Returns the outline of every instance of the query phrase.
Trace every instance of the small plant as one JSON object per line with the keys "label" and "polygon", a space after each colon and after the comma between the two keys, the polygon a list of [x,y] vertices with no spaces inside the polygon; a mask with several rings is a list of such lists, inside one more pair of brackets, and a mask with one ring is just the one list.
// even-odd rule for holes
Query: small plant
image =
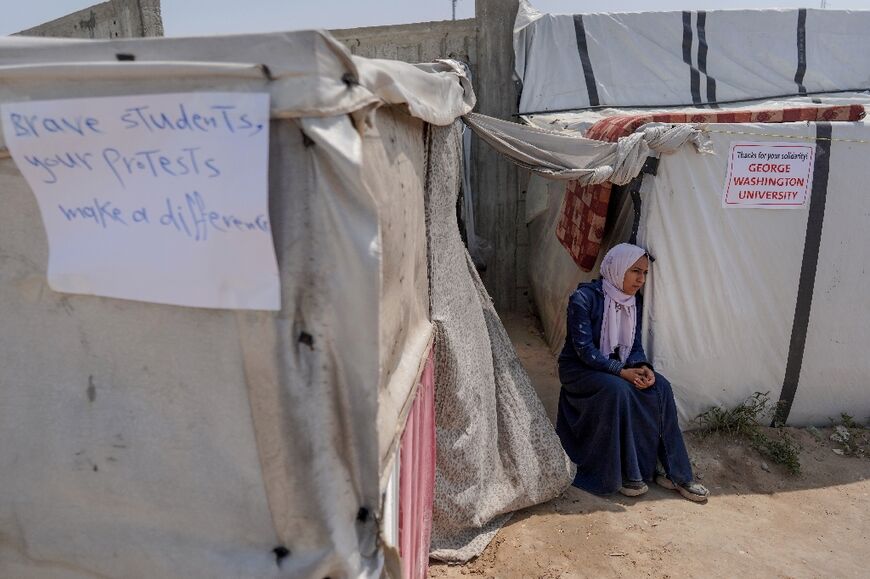
{"label": "small plant", "polygon": [[731,436],[747,436],[757,429],[762,418],[769,414],[769,393],[756,392],[739,405],[731,409],[725,409],[721,407],[713,407],[696,417],[704,434],[721,433]]}
{"label": "small plant", "polygon": [[777,411],[779,405],[770,403],[769,392],[756,392],[739,405],[730,409],[713,407],[696,417],[704,435],[719,433],[732,437],[741,437],[747,439],[752,447],[775,463],[785,466],[790,473],[799,475],[801,467],[799,457],[800,447],[796,440],[786,431],[779,427],[776,428],[777,436],[772,438],[761,430],[761,421],[767,419]]}
{"label": "small plant", "polygon": [[770,437],[759,431],[754,432],[751,436],[750,441],[752,446],[761,453],[769,458],[774,462],[783,465],[790,473],[795,475],[800,474],[801,466],[799,458],[800,446],[796,440],[786,431],[781,428],[777,428],[778,434],[776,438]]}
{"label": "small plant", "polygon": [[[842,426],[850,430],[857,429],[861,429],[864,427],[855,421],[854,417],[844,412],[840,416]],[[834,423],[834,419],[830,419],[832,423]]]}

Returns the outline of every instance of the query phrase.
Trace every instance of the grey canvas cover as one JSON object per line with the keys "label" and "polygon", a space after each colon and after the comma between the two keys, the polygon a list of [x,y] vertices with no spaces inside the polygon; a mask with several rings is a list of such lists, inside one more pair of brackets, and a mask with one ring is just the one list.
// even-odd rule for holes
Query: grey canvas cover
{"label": "grey canvas cover", "polygon": [[445,63],[422,67],[355,58],[324,33],[303,32],[211,38],[86,41],[0,38],[0,102],[193,91],[257,91],[271,95],[269,199],[282,287],[281,312],[238,312],[177,307],[88,296],[56,294],[45,285],[47,246],[35,198],[0,143],[0,440],[0,576],[21,578],[162,577],[350,577],[379,575],[385,563],[380,533],[383,482],[431,336],[423,204],[426,123],[449,123],[472,107],[474,96],[456,67]]}
{"label": "grey canvas cover", "polygon": [[797,9],[733,10],[566,14],[540,13],[526,0],[521,0],[514,28],[515,75],[523,85],[518,111],[522,114],[607,107],[686,106],[722,105],[742,101],[838,91],[867,89],[870,66],[862,56],[870,49],[870,11]]}

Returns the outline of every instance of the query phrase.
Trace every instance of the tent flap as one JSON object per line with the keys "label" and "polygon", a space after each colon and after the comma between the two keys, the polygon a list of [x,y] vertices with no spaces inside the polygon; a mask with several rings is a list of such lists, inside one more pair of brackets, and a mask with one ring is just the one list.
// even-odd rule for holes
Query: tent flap
{"label": "tent flap", "polygon": [[613,143],[584,138],[575,132],[565,131],[558,132],[504,121],[476,113],[471,113],[463,117],[466,123],[488,144],[517,164],[543,176],[555,179],[573,180],[585,185],[599,184],[608,181],[618,185],[624,185],[639,174],[648,157],[671,152],[690,142],[698,152],[708,152],[702,132],[689,125],[650,125]]}

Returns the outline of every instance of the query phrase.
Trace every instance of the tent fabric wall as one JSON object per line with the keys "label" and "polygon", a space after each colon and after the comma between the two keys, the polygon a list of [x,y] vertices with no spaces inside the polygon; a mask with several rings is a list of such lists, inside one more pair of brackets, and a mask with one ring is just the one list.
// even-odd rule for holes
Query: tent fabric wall
{"label": "tent fabric wall", "polygon": [[[601,176],[621,184],[640,172],[640,164],[620,159],[660,155],[659,176],[644,175],[641,192],[650,191],[650,200],[641,195],[642,212],[638,217],[639,239],[656,257],[660,250],[670,261],[654,264],[648,292],[649,344],[647,350],[661,371],[671,376],[684,426],[709,406],[734,406],[756,391],[769,393],[783,404],[779,417],[792,424],[825,423],[824,418],[838,416],[847,405],[863,410],[851,371],[833,372],[829,369],[853,364],[842,352],[826,363],[814,361],[840,383],[837,396],[829,396],[809,410],[798,400],[803,380],[821,381],[823,373],[804,359],[806,339],[819,351],[834,354],[836,349],[818,339],[838,341],[848,324],[840,328],[829,320],[846,319],[842,310],[828,304],[829,315],[814,318],[810,309],[816,287],[803,281],[816,275],[815,248],[825,238],[800,233],[821,226],[806,217],[822,201],[814,200],[786,217],[772,218],[783,211],[722,209],[721,198],[730,141],[814,141],[815,136],[795,132],[797,127],[813,131],[819,120],[837,128],[865,125],[845,121],[863,118],[863,106],[852,96],[848,106],[780,106],[770,112],[747,108],[701,112],[628,115],[598,121],[616,127],[645,120],[667,119],[669,124],[649,123],[618,139],[616,156],[596,153],[603,144],[574,133],[499,122],[471,114],[466,120],[487,141],[518,164],[546,177],[577,176],[581,182],[596,183]],[[565,329],[559,313],[572,288],[567,283],[573,276],[563,274],[546,238],[549,220],[542,214],[532,229],[533,245],[530,257],[532,288],[552,348],[558,348]],[[562,206],[554,231],[564,241],[565,215],[571,215],[570,225],[578,225],[577,210],[563,205],[564,193],[557,202]],[[654,142],[680,127],[684,129],[682,144],[692,142],[695,150],[676,144],[655,150]],[[698,295],[688,271],[711,284],[711,294]],[[667,180],[678,159],[693,159],[668,185]],[[851,231],[840,244],[856,248],[864,239]],[[663,281],[676,290],[659,299],[654,285]],[[727,145],[714,148],[709,144],[724,131],[732,136]],[[618,154],[648,140],[647,154]],[[827,338],[811,337],[810,319],[816,320]],[[625,215],[625,197],[609,211]],[[858,183],[862,178],[857,167],[847,174]],[[710,372],[733,364],[739,370]],[[624,232],[625,220],[610,231]],[[787,252],[773,267],[766,263]],[[782,288],[778,293],[764,292],[769,287]],[[623,169],[618,181],[614,178],[620,165]],[[791,406],[803,409],[791,416]],[[594,263],[597,247],[587,265]],[[781,229],[774,223],[787,222]],[[604,221],[603,211],[595,214]]]}
{"label": "tent fabric wall", "polygon": [[[378,111],[373,130],[363,133],[360,183],[364,186],[376,204],[379,218],[379,250],[381,261],[380,292],[380,379],[378,403],[379,452],[382,471],[396,450],[412,400],[416,381],[432,341],[432,327],[429,321],[429,304],[425,218],[422,208],[426,154],[423,138],[425,122],[399,111],[383,114]],[[339,153],[345,144],[337,141],[335,153]]]}
{"label": "tent fabric wall", "polygon": [[[734,406],[755,391],[768,392],[774,400],[780,399],[790,371],[799,371],[789,424],[824,424],[844,411],[861,418],[870,416],[870,401],[862,378],[870,369],[868,361],[855,356],[856,345],[866,342],[870,296],[863,288],[863,267],[870,242],[870,214],[861,184],[870,179],[866,159],[870,134],[867,123],[833,123],[829,155],[820,145],[816,158],[829,157],[829,174],[816,176],[812,202],[800,210],[723,210],[721,197],[731,142],[816,142],[817,123],[714,125],[709,132],[715,156],[701,156],[685,149],[664,158],[644,202],[639,241],[656,257],[649,283],[646,315],[651,322],[646,344],[655,367],[671,378],[682,419],[687,422],[711,405]],[[801,322],[798,294],[800,287],[810,295],[808,324]],[[808,237],[809,220],[823,219],[820,240]],[[794,340],[805,332],[805,346]],[[817,271],[811,258],[818,251]]]}
{"label": "tent fabric wall", "polygon": [[[270,213],[282,284],[281,312],[237,312],[177,307],[52,292],[45,284],[47,246],[35,200],[11,159],[0,159],[0,398],[0,575],[13,577],[219,577],[374,576],[382,567],[378,527],[383,473],[396,448],[431,335],[423,203],[426,169],[424,122],[447,122],[471,109],[474,97],[449,63],[423,68],[356,59],[322,33],[305,32],[216,38],[109,41],[79,41],[11,38],[0,40],[0,102],[170,92],[228,90],[270,92],[273,118],[270,129]],[[118,53],[135,55],[136,62],[115,62]]]}
{"label": "tent fabric wall", "polygon": [[461,149],[461,129],[458,122],[451,127],[436,127],[431,131],[426,209],[430,254],[431,316],[436,328],[436,422],[437,452],[431,557],[460,563],[480,554],[512,512],[557,496],[573,481],[573,469],[541,404],[464,246],[456,222],[456,201],[460,185]]}
{"label": "tent fabric wall", "polygon": [[[862,199],[854,198],[855,184],[866,180],[857,161],[864,143],[831,140],[829,176],[818,184],[809,205],[796,211],[726,210],[720,206],[728,146],[736,140],[815,140],[816,123],[771,125],[759,118],[757,125],[706,124],[716,155],[699,155],[685,147],[661,157],[657,175],[642,178],[638,241],[656,256],[647,292],[647,351],[658,368],[672,379],[684,426],[710,405],[734,406],[757,390],[785,403],[789,424],[824,423],[850,409],[860,416],[869,412],[855,372],[867,368],[840,349],[840,343],[859,343],[865,338],[863,317],[844,313],[867,310],[860,299],[854,309],[828,296],[845,297],[844,257],[835,255],[834,247],[863,248]],[[637,115],[660,112],[702,114],[731,102],[735,111],[816,105],[867,104],[867,63],[853,57],[870,46],[870,12],[783,10],[560,15],[541,14],[522,0],[515,25],[516,75],[522,83],[520,111],[526,123],[554,133],[588,136],[588,127],[611,115]],[[531,285],[552,348],[560,348],[565,327],[558,314],[565,298],[552,287],[568,293],[577,277],[558,272],[558,249],[547,237],[555,231],[546,212],[532,219]],[[861,133],[867,124],[833,122],[833,133]],[[623,216],[632,205],[625,197],[610,208]],[[854,273],[848,285],[852,292],[861,283]],[[807,218],[824,210],[824,220]],[[548,207],[554,211],[557,201],[550,195]],[[602,248],[628,237],[604,242]],[[612,231],[626,231],[618,223]]]}
{"label": "tent fabric wall", "polygon": [[695,11],[559,15],[538,13],[526,0],[521,0],[514,31],[515,73],[522,85],[519,113],[580,109],[590,107],[687,106],[821,92],[866,88],[870,70],[866,60],[854,57],[870,50],[870,11],[815,10],[811,9]]}
{"label": "tent fabric wall", "polygon": [[812,301],[799,380],[789,418],[795,424],[825,424],[829,418],[838,419],[841,412],[845,412],[860,420],[870,417],[866,377],[870,364],[866,358],[857,353],[863,344],[870,342],[870,292],[867,288],[867,265],[870,260],[870,197],[866,193],[866,183],[870,182],[870,168],[867,161],[870,150],[870,127],[864,122],[854,124],[832,123],[828,181],[821,241],[818,247],[818,266],[813,284]]}
{"label": "tent fabric wall", "polygon": [[[731,142],[816,142],[817,123],[708,124],[705,129],[714,155],[700,155],[689,146],[661,157],[657,174],[643,177],[638,242],[655,257],[646,291],[645,347],[654,365],[672,381],[682,424],[689,428],[697,415],[712,406],[734,407],[754,392],[769,392],[771,399],[790,402],[789,425],[824,424],[844,411],[861,418],[870,415],[870,402],[861,377],[870,367],[854,356],[854,346],[866,340],[870,302],[867,292],[860,291],[867,248],[870,244],[867,202],[859,185],[870,178],[864,159],[870,139],[867,123],[863,122],[832,122],[828,176],[813,187],[824,187],[824,214],[819,240],[806,237],[818,192],[808,206],[797,210],[723,209],[721,199]],[[572,261],[555,238],[555,227],[562,201],[561,187],[550,186],[548,211],[531,221],[532,292],[551,348],[558,351],[564,340],[564,306],[577,282],[596,276],[565,267]],[[625,195],[613,201],[617,217],[602,249],[628,239],[633,215],[632,200]],[[803,278],[811,299],[805,323],[799,315],[798,294]],[[817,271],[810,259],[818,251]],[[793,397],[783,388],[791,382]],[[805,344],[795,337],[805,334]]]}

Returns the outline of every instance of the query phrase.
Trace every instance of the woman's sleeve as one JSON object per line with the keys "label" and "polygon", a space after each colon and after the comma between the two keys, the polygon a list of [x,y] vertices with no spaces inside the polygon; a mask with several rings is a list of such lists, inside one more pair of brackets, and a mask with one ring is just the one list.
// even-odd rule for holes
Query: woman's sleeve
{"label": "woman's sleeve", "polygon": [[581,290],[573,294],[569,300],[567,320],[567,328],[575,351],[582,362],[592,369],[618,375],[625,365],[619,360],[610,359],[601,352],[594,344],[592,332],[591,310],[592,300],[588,293]]}
{"label": "woman's sleeve", "polygon": [[636,327],[633,347],[625,363],[625,367],[634,368],[641,366],[648,366],[652,371],[654,369],[647,359],[642,343],[642,314],[643,304],[642,299],[638,296]]}

